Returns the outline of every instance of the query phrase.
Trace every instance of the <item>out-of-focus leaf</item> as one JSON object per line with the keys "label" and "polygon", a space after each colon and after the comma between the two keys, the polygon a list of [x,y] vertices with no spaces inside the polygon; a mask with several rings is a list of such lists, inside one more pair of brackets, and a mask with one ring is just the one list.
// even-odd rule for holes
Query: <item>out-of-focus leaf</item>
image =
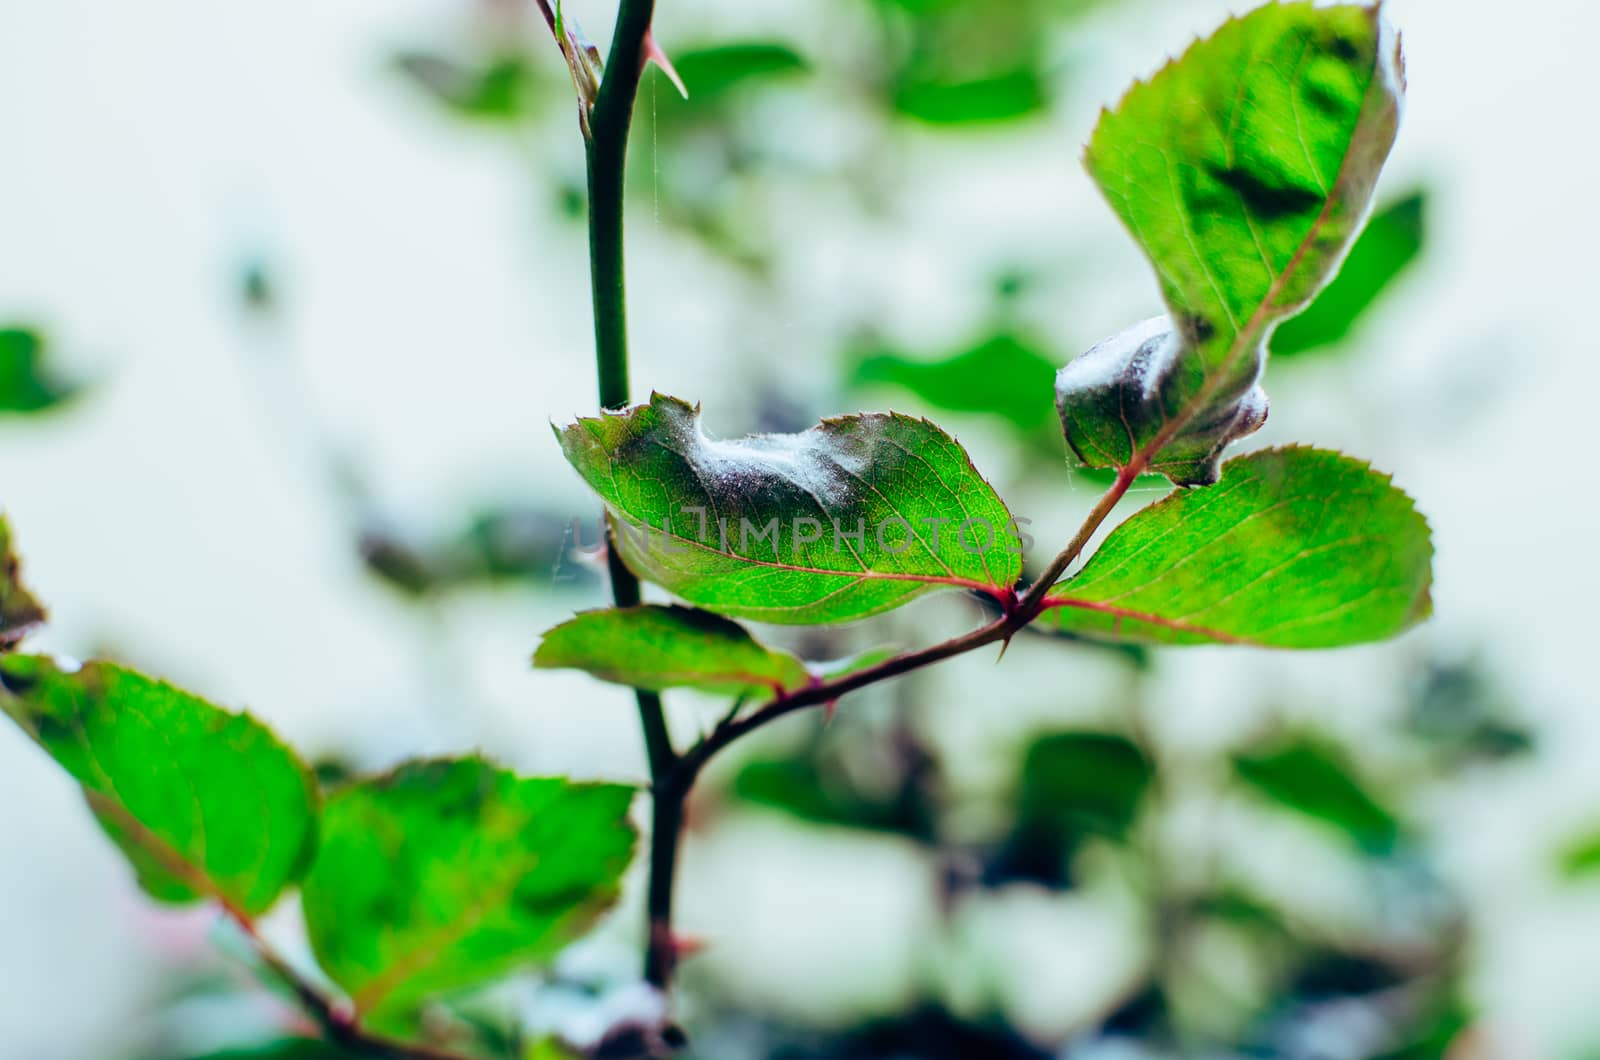
{"label": "out-of-focus leaf", "polygon": [[525,57],[520,55],[506,55],[477,67],[431,53],[411,51],[399,54],[394,60],[396,68],[431,98],[456,114],[476,119],[513,120],[525,118],[536,95],[534,74]]}
{"label": "out-of-focus leaf", "polygon": [[689,93],[689,103],[712,101],[751,81],[766,80],[805,73],[809,69],[805,59],[788,45],[776,42],[748,41],[674,50],[673,62]]}
{"label": "out-of-focus leaf", "polygon": [[1600,831],[1583,835],[1568,843],[1559,853],[1558,864],[1563,874],[1570,879],[1586,878],[1600,872]]}
{"label": "out-of-focus leaf", "polygon": [[1147,982],[1128,996],[1103,1019],[1100,1029],[1105,1035],[1116,1038],[1143,1040],[1157,1039],[1167,1033],[1172,1021],[1171,1006],[1165,989],[1156,982]]}
{"label": "out-of-focus leaf", "polygon": [[1054,1060],[1059,1054],[1033,1043],[998,1013],[956,1014],[939,1003],[925,1002],[899,1014],[872,1020],[822,1040],[813,1051],[792,1048],[769,1054],[792,1060],[960,1060]]}
{"label": "out-of-focus leaf", "polygon": [[1271,353],[1287,357],[1343,341],[1364,314],[1420,254],[1425,238],[1426,191],[1416,190],[1375,212],[1352,247],[1337,275],[1305,311],[1283,323],[1271,336]]}
{"label": "out-of-focus leaf", "polygon": [[1039,396],[1048,391],[1055,374],[1054,362],[1026,340],[1004,333],[991,336],[974,347],[934,361],[915,359],[891,350],[862,351],[854,356],[853,382],[859,385],[886,384],[909,391],[931,405],[952,411],[990,414],[999,417],[1025,433],[1033,433],[1053,422],[1051,406]]}
{"label": "out-of-focus leaf", "polygon": [[528,1043],[519,1060],[580,1060],[580,1054],[553,1038],[544,1038]]}
{"label": "out-of-focus leaf", "polygon": [[248,311],[265,316],[277,311],[282,303],[279,285],[273,266],[263,257],[253,257],[242,264],[237,277],[239,298],[242,306]]}
{"label": "out-of-focus leaf", "polygon": [[68,400],[78,392],[78,386],[61,380],[51,371],[45,356],[45,341],[40,333],[30,328],[0,327],[0,415],[11,413],[24,414],[48,410]]}
{"label": "out-of-focus leaf", "polygon": [[1051,887],[1070,884],[1070,858],[1089,836],[1123,839],[1136,819],[1153,777],[1153,768],[1139,747],[1119,734],[1085,731],[1047,734],[1034,741],[1026,751],[1015,797],[1016,821],[1014,831],[988,872],[993,883],[1025,878]]}
{"label": "out-of-focus leaf", "polygon": [[323,1040],[294,1038],[282,1040],[257,1046],[206,1054],[194,1060],[352,1060],[360,1055]]}
{"label": "out-of-focus leaf", "polygon": [[326,805],[322,846],[302,888],[307,927],[319,963],[350,996],[358,1014],[373,1025],[402,1027],[424,997],[489,983],[519,967],[545,961],[586,930],[614,903],[634,846],[634,831],[627,817],[633,789],[619,785],[576,783],[560,778],[522,779],[476,758],[414,762],[336,793]]}
{"label": "out-of-focus leaf", "polygon": [[699,409],[677,399],[653,394],[649,404],[580,421],[556,432],[567,458],[604,501],[617,529],[617,547],[631,569],[699,607],[731,615],[777,623],[842,623],[890,609],[937,588],[961,588],[1006,597],[1021,572],[1021,547],[1011,515],[956,441],[931,423],[898,414],[859,414],[828,419],[805,432],[716,441],[702,431]]}
{"label": "out-of-focus leaf", "polygon": [[882,790],[866,790],[840,770],[814,756],[779,759],[759,759],[745,764],[737,773],[730,790],[735,797],[752,804],[778,810],[813,824],[891,833],[925,840],[933,838],[933,810],[916,769],[906,771]]}
{"label": "out-of-focus leaf", "polygon": [[1406,721],[1412,734],[1427,742],[1446,768],[1459,767],[1481,762],[1496,762],[1532,751],[1536,745],[1534,733],[1515,716],[1515,708],[1479,660],[1441,661],[1428,664],[1412,696]]}
{"label": "out-of-focus leaf", "polygon": [[88,803],[110,837],[133,864],[142,887],[156,900],[179,903],[211,898],[246,916],[261,914],[304,873],[316,848],[319,795],[312,773],[267,728],[249,716],[229,713],[171,686],[108,663],[94,662],[70,672],[41,657],[11,656],[0,659],[0,706],[83,787]]}
{"label": "out-of-focus leaf", "polygon": [[1289,935],[1290,929],[1281,913],[1263,900],[1239,888],[1225,885],[1196,897],[1186,905],[1189,913],[1243,928],[1264,937],[1283,938]]}
{"label": "out-of-focus leaf", "polygon": [[1086,167],[1155,267],[1169,314],[1102,343],[1064,368],[1057,379],[1057,406],[1074,459],[1093,467],[1120,467],[1143,462],[1180,484],[1212,484],[1224,446],[1258,427],[1266,414],[1266,397],[1257,385],[1273,327],[1303,308],[1329,279],[1355,237],[1396,130],[1402,81],[1397,40],[1375,7],[1321,6],[1300,2],[1268,5],[1227,23],[1147,81],[1136,84],[1113,111],[1104,113],[1085,155]]}
{"label": "out-of-focus leaf", "polygon": [[1338,1040],[1346,1055],[1379,1060],[1445,1060],[1458,1054],[1452,1045],[1471,1020],[1467,1009],[1450,983],[1451,967],[1425,955],[1353,951],[1314,944],[1295,956],[1295,969],[1244,1052],[1250,1055],[1290,1056],[1315,1055],[1308,1043]]}
{"label": "out-of-focus leaf", "polygon": [[1391,849],[1401,833],[1398,818],[1354,778],[1351,766],[1340,751],[1320,741],[1301,740],[1239,754],[1232,760],[1236,776],[1253,790],[1281,806],[1330,825],[1343,832],[1365,850],[1381,853]]}
{"label": "out-of-focus leaf", "polygon": [[9,518],[0,511],[0,653],[10,650],[30,631],[45,620],[46,615],[42,606],[23,585],[20,573],[20,561],[14,550]]}
{"label": "out-of-focus leaf", "polygon": [[1428,525],[1405,494],[1364,463],[1330,451],[1293,447],[1260,451],[1229,461],[1221,484],[1207,490],[1179,490],[1127,520],[1111,534],[1078,575],[1052,589],[1045,622],[1115,640],[1176,644],[1230,643],[1283,648],[1327,648],[1391,638],[1430,614],[1431,543]]}
{"label": "out-of-focus leaf", "polygon": [[982,76],[959,80],[927,80],[911,77],[896,83],[893,94],[893,105],[900,114],[930,125],[964,125],[1000,122],[1021,118],[1044,111],[1050,102],[1042,71],[1030,64]]}
{"label": "out-of-focus leaf", "polygon": [[[569,550],[582,544],[574,536],[575,521],[539,508],[512,504],[490,507],[474,514],[463,527],[437,539],[375,522],[362,532],[357,547],[368,572],[410,597],[505,583],[545,584],[584,576],[586,568],[569,561]],[[595,545],[600,541],[599,530],[590,530]]]}
{"label": "out-of-focus leaf", "polygon": [[1370,1060],[1455,1060],[1464,1055],[1470,1058],[1471,1050],[1463,1053],[1458,1044],[1471,1040],[1473,1021],[1472,1009],[1464,999],[1452,993],[1437,999],[1395,1037],[1401,1039]]}
{"label": "out-of-focus leaf", "polygon": [[680,686],[730,695],[779,694],[803,688],[813,680],[804,663],[793,654],[763,646],[742,625],[709,612],[674,606],[643,605],[635,607],[584,612],[547,632],[533,658],[536,668],[581,669],[605,681],[656,691]]}

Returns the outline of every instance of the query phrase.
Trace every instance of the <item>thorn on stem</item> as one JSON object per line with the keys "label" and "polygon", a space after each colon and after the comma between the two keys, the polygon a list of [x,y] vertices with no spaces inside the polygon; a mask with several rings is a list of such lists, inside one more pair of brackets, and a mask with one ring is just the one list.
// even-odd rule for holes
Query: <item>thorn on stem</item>
{"label": "thorn on stem", "polygon": [[670,59],[660,47],[654,36],[653,28],[646,32],[642,42],[640,64],[641,75],[650,62],[655,62],[662,70],[684,99],[689,99],[689,93],[683,81],[673,65]]}

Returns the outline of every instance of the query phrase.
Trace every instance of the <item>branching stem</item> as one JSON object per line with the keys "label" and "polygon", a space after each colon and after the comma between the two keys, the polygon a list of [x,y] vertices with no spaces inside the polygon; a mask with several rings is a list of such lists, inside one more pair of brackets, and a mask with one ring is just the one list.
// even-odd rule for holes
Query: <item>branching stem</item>
{"label": "branching stem", "polygon": [[301,1007],[320,1027],[326,1039],[355,1055],[394,1060],[477,1060],[467,1054],[428,1045],[402,1042],[369,1033],[361,1027],[350,1009],[326,994],[302,975],[265,939],[252,919],[232,908],[226,910],[228,916],[245,934],[258,961],[293,994]]}
{"label": "branching stem", "polygon": [[849,693],[1010,638],[1033,621],[1044,609],[1048,591],[1087,545],[1141,471],[1132,464],[1121,473],[1084,520],[1076,534],[1024,596],[1002,616],[976,630],[917,651],[896,656],[877,665],[776,698],[748,715],[726,719],[679,758],[671,778],[670,790],[687,793],[701,768],[719,751],[746,734],[778,718],[808,707],[830,703]]}
{"label": "branching stem", "polygon": [[[1079,555],[1143,468],[1142,458],[1122,471],[1068,544],[1024,596],[1008,600],[1004,615],[984,627],[918,651],[899,655],[867,669],[776,698],[741,718],[735,711],[681,756],[672,746],[659,695],[640,691],[637,696],[650,770],[653,797],[648,908],[649,923],[645,975],[651,985],[669,987],[679,951],[672,929],[673,884],[686,801],[701,770],[718,751],[750,732],[797,710],[833,702],[846,694],[1012,637],[1044,611],[1048,591]],[[616,410],[630,401],[623,237],[624,191],[626,149],[654,7],[654,0],[622,0],[604,75],[586,123],[590,253],[597,368],[601,407]],[[640,602],[639,582],[611,548],[608,560],[615,603],[622,608]]]}

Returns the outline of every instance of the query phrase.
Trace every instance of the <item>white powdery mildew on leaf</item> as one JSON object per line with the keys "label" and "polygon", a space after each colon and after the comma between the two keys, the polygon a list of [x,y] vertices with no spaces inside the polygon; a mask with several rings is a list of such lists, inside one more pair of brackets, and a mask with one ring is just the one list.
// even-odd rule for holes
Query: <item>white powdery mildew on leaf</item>
{"label": "white powdery mildew on leaf", "polygon": [[655,394],[647,405],[578,422],[557,432],[568,458],[604,500],[618,530],[617,547],[632,569],[694,603],[720,613],[780,622],[846,621],[882,611],[938,586],[966,588],[1001,596],[1010,592],[1020,574],[1020,539],[1010,514],[955,440],[927,421],[889,412],[830,418],[801,433],[720,440],[706,436],[696,407]]}
{"label": "white powdery mildew on leaf", "polygon": [[1370,208],[1372,191],[1397,129],[1403,83],[1397,37],[1375,8],[1291,3],[1270,5],[1232,20],[1129,91],[1114,110],[1105,111],[1085,155],[1085,164],[1157,272],[1176,348],[1155,339],[1147,322],[1114,337],[1084,356],[1091,363],[1058,376],[1057,403],[1071,454],[1086,466],[1153,469],[1184,485],[1213,484],[1225,445],[1253,431],[1265,419],[1266,399],[1258,385],[1272,329],[1303,308],[1338,270]]}

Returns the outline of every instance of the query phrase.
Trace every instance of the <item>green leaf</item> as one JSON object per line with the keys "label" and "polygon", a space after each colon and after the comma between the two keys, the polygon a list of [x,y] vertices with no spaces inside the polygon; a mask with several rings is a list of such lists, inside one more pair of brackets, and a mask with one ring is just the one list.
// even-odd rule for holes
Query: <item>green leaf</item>
{"label": "green leaf", "polygon": [[1331,825],[1350,836],[1364,849],[1381,852],[1392,848],[1399,834],[1399,825],[1394,815],[1355,780],[1343,753],[1319,740],[1307,739],[1235,756],[1233,764],[1235,773],[1241,781],[1279,805]]}
{"label": "green leaf", "polygon": [[60,380],[50,370],[45,359],[45,344],[41,335],[32,328],[0,328],[0,415],[7,413],[31,413],[47,410],[73,397],[80,390],[77,386]]}
{"label": "green leaf", "polygon": [[1064,732],[1045,735],[1035,740],[1025,752],[1017,800],[1019,818],[1024,822],[1047,822],[1066,829],[1115,836],[1123,836],[1134,821],[1153,774],[1151,765],[1139,747],[1120,734],[1094,732]]}
{"label": "green leaf", "polygon": [[902,115],[930,125],[964,125],[1002,122],[1025,117],[1043,111],[1050,103],[1042,72],[1029,63],[986,75],[956,80],[930,79],[907,76],[894,87],[893,102],[894,109]]}
{"label": "green leaf", "polygon": [[805,73],[809,68],[804,58],[786,44],[766,42],[738,42],[675,51],[672,61],[690,94],[690,101],[709,101],[753,80]]}
{"label": "green leaf", "polygon": [[1586,878],[1600,872],[1600,832],[1592,832],[1580,836],[1566,845],[1559,853],[1558,863],[1563,875],[1570,879]]}
{"label": "green leaf", "polygon": [[1287,321],[1272,334],[1271,352],[1279,356],[1294,355],[1337,343],[1346,338],[1362,316],[1421,253],[1425,237],[1426,192],[1419,189],[1376,211],[1351,249],[1338,274],[1304,312]]}
{"label": "green leaf", "polygon": [[1062,628],[1116,640],[1176,644],[1231,643],[1283,648],[1326,648],[1387,639],[1430,614],[1431,546],[1429,528],[1408,497],[1365,463],[1329,451],[1294,447],[1254,452],[1228,462],[1219,485],[1207,490],[1179,490],[1120,524],[1076,576],[1052,589],[1047,616]]}
{"label": "green leaf", "polygon": [[760,759],[744,763],[734,778],[729,792],[742,801],[782,812],[813,824],[895,834],[930,841],[934,838],[933,809],[928,795],[921,790],[921,777],[911,773],[874,776],[871,787],[822,756],[813,754],[779,759]]}
{"label": "green leaf", "polygon": [[358,1054],[326,1041],[314,1039],[292,1038],[277,1041],[258,1046],[205,1054],[194,1060],[353,1060]]}
{"label": "green leaf", "polygon": [[988,872],[992,881],[1025,879],[1056,887],[1070,883],[1070,859],[1088,837],[1097,836],[1119,839],[1125,837],[1137,817],[1153,779],[1153,767],[1142,751],[1126,737],[1113,733],[1078,731],[1045,734],[1027,747],[1016,793],[1016,826]]}
{"label": "green leaf", "polygon": [[813,680],[804,663],[792,654],[763,646],[741,625],[709,612],[675,606],[640,605],[632,608],[587,611],[547,632],[535,654],[534,665],[539,668],[584,670],[605,681],[655,691],[681,687],[731,695],[778,694],[803,688]]}
{"label": "green leaf", "polygon": [[302,877],[316,848],[319,797],[314,777],[289,749],[252,716],[227,712],[176,688],[109,663],[95,661],[70,672],[44,657],[10,656],[0,660],[0,706],[79,783],[100,823],[132,863],[143,888],[159,901],[179,903],[211,898],[248,917],[267,911],[284,889]]}
{"label": "green leaf", "polygon": [[494,58],[480,67],[473,67],[447,57],[425,52],[407,51],[394,58],[395,67],[433,99],[451,111],[465,118],[505,121],[526,117],[536,96],[534,75],[525,57],[515,54]]}
{"label": "green leaf", "polygon": [[934,361],[911,358],[892,350],[864,351],[855,355],[854,384],[888,384],[909,391],[933,406],[952,411],[990,414],[1007,422],[1022,432],[1030,434],[1051,423],[1051,411],[1038,397],[1048,389],[1055,374],[1055,362],[1025,340],[1001,332],[967,349]]}
{"label": "green leaf", "polygon": [[1155,268],[1170,316],[1145,322],[1097,346],[1064,368],[1057,379],[1057,405],[1072,456],[1090,467],[1144,465],[1182,484],[1214,483],[1225,445],[1255,430],[1266,417],[1266,397],[1257,385],[1273,328],[1306,306],[1335,271],[1362,223],[1379,172],[1395,137],[1402,86],[1398,42],[1376,7],[1319,7],[1303,2],[1269,5],[1230,22],[1126,95],[1115,111],[1104,113],[1085,155],[1087,168]]}
{"label": "green leaf", "polygon": [[678,399],[653,394],[649,404],[580,421],[556,432],[567,458],[605,502],[612,518],[620,553],[631,569],[692,603],[719,613],[777,623],[841,623],[888,610],[936,588],[962,588],[1007,598],[1021,572],[1021,544],[1013,517],[955,440],[927,421],[892,413],[839,416],[798,434],[715,440],[703,433],[698,409]]}
{"label": "green leaf", "polygon": [[636,837],[627,816],[633,790],[621,785],[576,783],[560,778],[523,779],[476,758],[415,762],[335,793],[325,809],[322,847],[302,889],[307,926],[316,957],[331,978],[348,992],[359,1015],[382,1026],[404,1020],[424,997],[486,984],[519,968],[546,960],[585,931],[613,904]]}
{"label": "green leaf", "polygon": [[12,533],[8,517],[0,511],[0,652],[10,650],[35,627],[43,622],[46,616],[43,608],[21,582],[19,559],[13,550]]}

